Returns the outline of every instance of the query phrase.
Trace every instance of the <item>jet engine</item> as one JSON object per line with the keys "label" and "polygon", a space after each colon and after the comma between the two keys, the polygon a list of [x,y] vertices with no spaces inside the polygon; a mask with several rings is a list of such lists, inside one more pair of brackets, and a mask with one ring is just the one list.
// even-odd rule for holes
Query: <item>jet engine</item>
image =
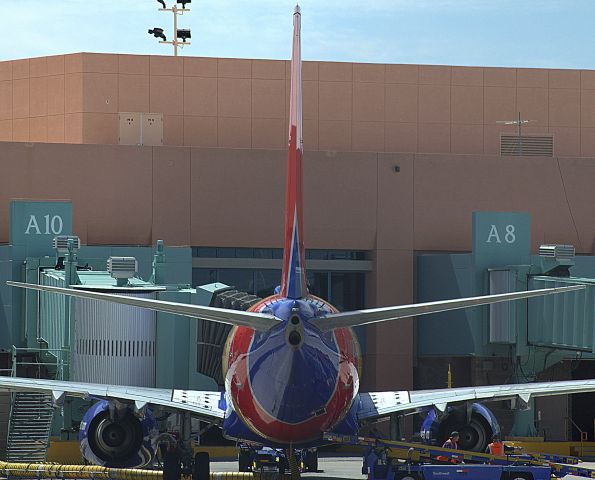
{"label": "jet engine", "polygon": [[109,467],[120,468],[128,468],[141,467],[150,463],[155,453],[155,441],[158,435],[155,419],[149,409],[145,409],[142,415],[135,413],[133,407],[112,403],[108,401],[99,401],[87,410],[80,424],[79,439],[81,452],[85,460],[92,464]]}
{"label": "jet engine", "polygon": [[458,431],[460,436],[458,445],[460,449],[479,452],[483,452],[491,440],[493,434],[500,434],[500,427],[493,413],[484,404],[474,403],[469,406],[448,407],[444,414],[440,414],[434,409],[429,410],[422,424],[420,432],[423,443],[441,446],[448,437],[452,431]]}

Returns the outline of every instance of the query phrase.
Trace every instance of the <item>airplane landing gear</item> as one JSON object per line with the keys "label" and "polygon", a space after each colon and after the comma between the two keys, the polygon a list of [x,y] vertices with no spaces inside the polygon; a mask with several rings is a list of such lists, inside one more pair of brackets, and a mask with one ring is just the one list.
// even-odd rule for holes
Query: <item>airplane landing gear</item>
{"label": "airplane landing gear", "polygon": [[300,480],[301,476],[300,467],[298,464],[298,460],[296,456],[293,448],[290,448],[286,453],[290,471],[291,480]]}
{"label": "airplane landing gear", "polygon": [[199,452],[189,461],[183,461],[176,447],[166,453],[163,466],[163,480],[180,480],[182,476],[191,476],[193,480],[209,480],[210,476],[210,460],[208,452]]}
{"label": "airplane landing gear", "polygon": [[179,450],[177,445],[169,444],[166,452],[164,456],[163,465],[163,480],[178,480],[181,478],[182,468],[181,458]]}
{"label": "airplane landing gear", "polygon": [[193,463],[192,468],[192,480],[210,480],[210,460],[208,452],[199,452],[195,454]]}
{"label": "airplane landing gear", "polygon": [[176,444],[170,443],[164,456],[163,469],[163,480],[180,480],[182,476],[191,476],[192,480],[210,480],[210,460],[208,452],[199,452],[193,455],[191,436],[191,431],[190,416],[183,413],[181,435],[181,440]]}

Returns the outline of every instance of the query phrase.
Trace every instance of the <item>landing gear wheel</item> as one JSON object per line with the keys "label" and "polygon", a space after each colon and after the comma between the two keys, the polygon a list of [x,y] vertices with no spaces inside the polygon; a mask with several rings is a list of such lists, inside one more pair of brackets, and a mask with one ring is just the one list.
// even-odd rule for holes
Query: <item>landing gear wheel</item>
{"label": "landing gear wheel", "polygon": [[208,452],[197,452],[194,457],[194,461],[192,467],[192,480],[210,480],[210,460]]}
{"label": "landing gear wheel", "polygon": [[305,471],[310,472],[317,472],[318,470],[318,452],[317,450],[311,451],[307,450],[305,454]]}
{"label": "landing gear wheel", "polygon": [[179,480],[181,477],[181,465],[179,452],[175,449],[176,450],[167,451],[164,456],[163,467],[163,480]]}
{"label": "landing gear wheel", "polygon": [[250,471],[251,467],[251,456],[249,451],[240,450],[238,454],[238,462],[239,472],[246,472]]}

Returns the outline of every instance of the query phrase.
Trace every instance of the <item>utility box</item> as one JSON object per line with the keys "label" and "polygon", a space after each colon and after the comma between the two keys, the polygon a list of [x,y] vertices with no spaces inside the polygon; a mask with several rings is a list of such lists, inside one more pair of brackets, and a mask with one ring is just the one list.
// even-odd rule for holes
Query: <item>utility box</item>
{"label": "utility box", "polygon": [[154,146],[159,146],[163,145],[163,115],[154,113],[143,113],[141,116],[141,145]]}
{"label": "utility box", "polygon": [[124,145],[137,145],[158,146],[163,145],[163,115],[156,113],[122,112],[119,115],[119,144]]}

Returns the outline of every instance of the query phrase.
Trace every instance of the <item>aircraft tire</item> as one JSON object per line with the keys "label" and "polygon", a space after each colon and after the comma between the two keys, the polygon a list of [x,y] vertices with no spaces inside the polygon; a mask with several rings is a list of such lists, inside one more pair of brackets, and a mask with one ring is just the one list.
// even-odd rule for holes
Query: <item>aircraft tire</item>
{"label": "aircraft tire", "polygon": [[316,450],[312,451],[307,451],[305,455],[305,470],[308,472],[317,472],[318,470],[318,452],[319,451]]}
{"label": "aircraft tire", "polygon": [[181,470],[180,457],[177,452],[167,452],[164,457],[163,466],[163,480],[179,480],[181,477]]}
{"label": "aircraft tire", "polygon": [[195,454],[194,461],[192,467],[192,480],[210,480],[210,460],[208,452],[199,452]]}
{"label": "aircraft tire", "polygon": [[238,468],[239,472],[247,472],[251,470],[251,456],[249,451],[246,451],[240,450],[238,454]]}

